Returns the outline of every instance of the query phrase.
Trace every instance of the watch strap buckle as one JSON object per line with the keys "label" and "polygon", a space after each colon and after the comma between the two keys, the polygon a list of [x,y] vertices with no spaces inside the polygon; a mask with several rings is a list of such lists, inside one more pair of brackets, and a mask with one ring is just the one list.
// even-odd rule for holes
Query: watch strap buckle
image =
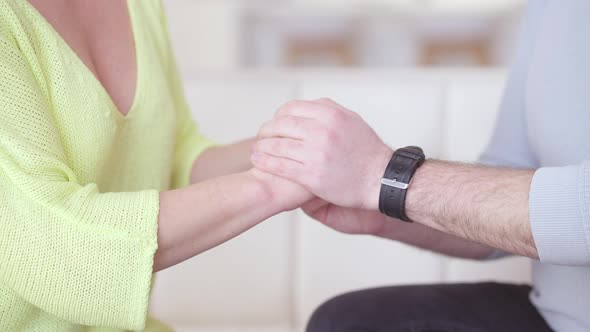
{"label": "watch strap buckle", "polygon": [[401,182],[396,179],[392,179],[382,178],[381,180],[381,184],[384,185],[391,187],[393,187],[399,189],[406,190],[409,188],[409,184],[407,183]]}

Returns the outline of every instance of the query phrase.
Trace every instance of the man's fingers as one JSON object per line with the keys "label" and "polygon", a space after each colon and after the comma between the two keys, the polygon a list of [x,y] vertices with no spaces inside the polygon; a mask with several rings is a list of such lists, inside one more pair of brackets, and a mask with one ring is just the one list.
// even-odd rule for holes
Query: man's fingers
{"label": "man's fingers", "polygon": [[275,118],[287,116],[292,116],[318,120],[324,122],[329,121],[332,119],[344,110],[341,106],[336,107],[331,105],[327,105],[327,102],[303,101],[292,101],[282,106],[276,114]]}
{"label": "man's fingers", "polygon": [[297,182],[299,176],[302,172],[303,164],[293,160],[286,158],[277,157],[266,153],[254,152],[251,157],[251,161],[255,167],[265,172],[269,173]]}
{"label": "man's fingers", "polygon": [[329,98],[322,98],[314,100],[312,102],[319,104],[336,108],[341,110],[345,110],[345,108],[341,105],[337,103],[333,100]]}
{"label": "man's fingers", "polygon": [[258,134],[258,138],[283,137],[303,140],[309,133],[309,132],[314,130],[317,126],[314,121],[308,118],[289,115],[277,117],[273,120],[264,124],[261,128]]}
{"label": "man's fingers", "polygon": [[319,210],[329,204],[328,202],[318,197],[316,197],[302,206],[302,208],[304,212],[310,215],[314,214]]}
{"label": "man's fingers", "polygon": [[282,158],[286,158],[303,163],[305,159],[304,141],[288,138],[278,138],[267,138],[259,140],[254,146],[253,153],[262,153]]}
{"label": "man's fingers", "polygon": [[286,103],[281,106],[276,112],[275,117],[286,116],[288,115],[293,116],[308,118],[313,118],[314,110],[310,108],[314,105],[308,101],[298,100],[294,100]]}

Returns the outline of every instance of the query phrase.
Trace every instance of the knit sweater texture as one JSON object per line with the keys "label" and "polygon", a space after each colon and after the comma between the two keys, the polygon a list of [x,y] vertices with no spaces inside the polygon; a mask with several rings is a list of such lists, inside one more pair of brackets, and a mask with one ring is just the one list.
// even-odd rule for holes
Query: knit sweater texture
{"label": "knit sweater texture", "polygon": [[0,0],[0,331],[82,331],[157,330],[161,325],[147,318],[154,254],[157,248],[157,227],[159,207],[159,192],[188,184],[193,162],[211,143],[200,134],[190,115],[172,53],[162,6],[159,0],[128,0],[137,57],[137,85],[132,108],[126,117],[121,114],[102,85],[39,12],[25,0]]}

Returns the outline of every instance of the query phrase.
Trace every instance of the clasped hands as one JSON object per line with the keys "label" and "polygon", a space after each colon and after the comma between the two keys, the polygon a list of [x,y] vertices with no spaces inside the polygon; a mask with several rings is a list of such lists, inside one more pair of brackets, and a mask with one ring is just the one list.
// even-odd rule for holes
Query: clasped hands
{"label": "clasped hands", "polygon": [[278,183],[273,194],[282,196],[290,210],[301,206],[308,215],[341,232],[356,234],[375,234],[380,231],[386,218],[379,217],[378,206],[380,180],[393,152],[359,115],[328,99],[320,99],[312,101],[293,101],[285,104],[277,112],[273,119],[262,126],[258,134],[258,139],[252,150],[251,159],[257,173],[261,176],[273,176]]}

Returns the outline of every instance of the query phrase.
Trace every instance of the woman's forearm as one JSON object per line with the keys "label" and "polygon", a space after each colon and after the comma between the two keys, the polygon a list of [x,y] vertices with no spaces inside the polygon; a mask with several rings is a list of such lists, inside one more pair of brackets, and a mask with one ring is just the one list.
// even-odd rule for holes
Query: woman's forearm
{"label": "woman's forearm", "polygon": [[256,139],[248,139],[232,144],[221,146],[213,147],[203,152],[194,163],[191,175],[191,183],[195,183],[220,176],[246,171],[252,167],[250,159],[251,148]]}
{"label": "woman's forearm", "polygon": [[204,181],[181,189],[160,193],[160,209],[158,229],[158,249],[155,256],[154,271],[158,271],[177,264],[218,245],[238,235],[271,216],[281,212],[281,207],[272,200],[272,196],[263,183],[249,172],[245,172]]}
{"label": "woman's forearm", "polygon": [[280,178],[251,169],[250,150],[254,140],[249,139],[234,144],[210,148],[204,152],[195,160],[191,174],[191,185],[177,190],[167,191],[160,194],[160,209],[158,227],[158,249],[155,256],[154,271],[163,270],[210,249],[242,233],[275,214],[295,208],[311,197],[303,188]]}
{"label": "woman's forearm", "polygon": [[219,177],[194,184],[185,188],[161,193],[160,198],[160,210],[158,227],[158,249],[155,256],[154,271],[159,271],[179,263],[214,247],[242,233],[275,214],[298,207],[312,196],[302,188],[279,178],[267,175],[255,170]]}

